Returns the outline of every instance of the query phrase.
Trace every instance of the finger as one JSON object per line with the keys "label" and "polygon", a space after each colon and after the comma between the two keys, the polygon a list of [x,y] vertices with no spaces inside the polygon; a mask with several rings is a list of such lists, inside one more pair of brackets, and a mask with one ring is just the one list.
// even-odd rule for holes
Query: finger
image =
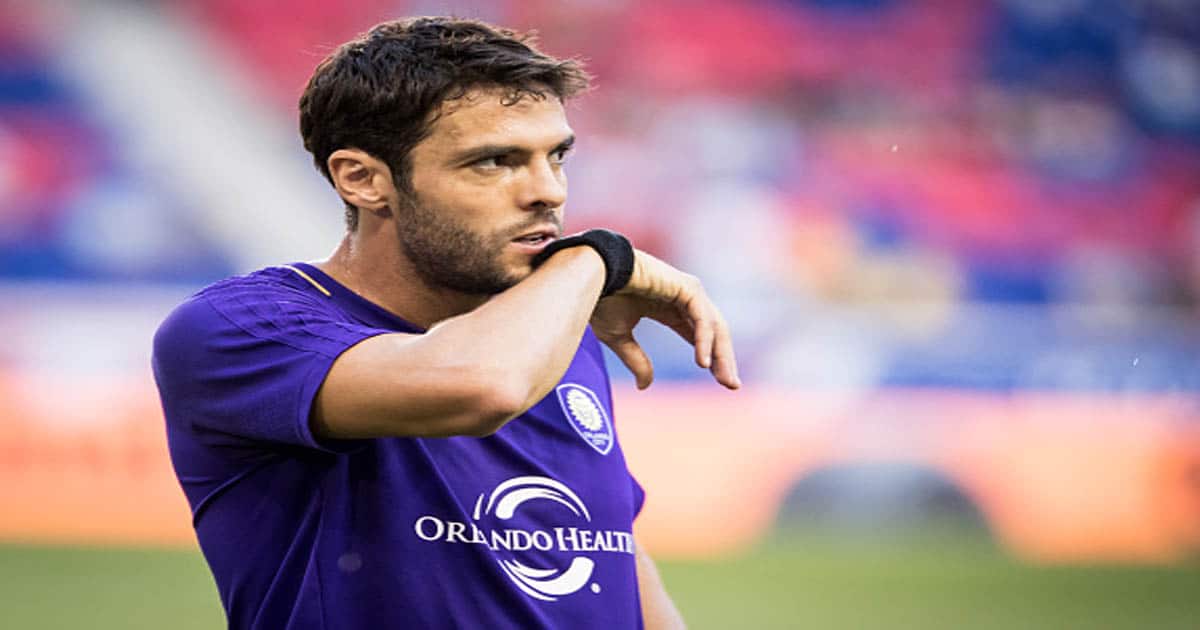
{"label": "finger", "polygon": [[687,320],[681,320],[669,323],[659,322],[667,326],[686,342],[690,345],[695,344],[695,330],[691,322]]}
{"label": "finger", "polygon": [[693,331],[693,343],[695,351],[695,362],[702,368],[709,368],[712,364],[712,357],[714,337],[713,325],[715,320],[710,313],[711,308],[707,300],[697,296],[688,304],[688,315]]}
{"label": "finger", "polygon": [[607,344],[634,376],[638,389],[643,390],[651,385],[654,375],[653,365],[651,361],[635,338],[630,334]]}
{"label": "finger", "polygon": [[715,326],[714,357],[711,373],[718,382],[729,389],[738,389],[741,385],[733,343],[728,326],[718,314],[717,322]]}

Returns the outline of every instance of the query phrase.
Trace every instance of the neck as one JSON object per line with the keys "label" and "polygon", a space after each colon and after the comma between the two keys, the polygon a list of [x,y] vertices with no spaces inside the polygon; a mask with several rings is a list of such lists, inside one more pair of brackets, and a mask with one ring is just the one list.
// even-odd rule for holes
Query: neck
{"label": "neck", "polygon": [[360,225],[358,230],[347,234],[329,258],[313,263],[319,269],[354,292],[406,321],[426,329],[445,319],[473,310],[487,301],[488,296],[471,295],[427,285],[421,278],[394,238],[379,238],[380,234],[364,234],[364,226]]}

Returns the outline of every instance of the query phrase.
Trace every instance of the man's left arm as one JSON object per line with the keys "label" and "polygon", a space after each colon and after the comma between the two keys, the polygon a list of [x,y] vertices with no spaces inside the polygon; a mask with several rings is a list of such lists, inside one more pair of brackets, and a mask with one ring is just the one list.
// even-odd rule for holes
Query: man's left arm
{"label": "man's left arm", "polygon": [[637,578],[644,626],[647,630],[686,630],[686,625],[679,611],[666,591],[653,559],[647,554],[640,543],[635,543],[636,547]]}

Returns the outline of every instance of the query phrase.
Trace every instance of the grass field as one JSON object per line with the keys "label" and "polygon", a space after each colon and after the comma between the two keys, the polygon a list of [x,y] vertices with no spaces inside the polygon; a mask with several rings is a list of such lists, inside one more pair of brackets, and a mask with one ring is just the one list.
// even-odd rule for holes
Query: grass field
{"label": "grass field", "polygon": [[[928,538],[922,541],[847,543],[823,537],[793,535],[775,540],[742,557],[720,562],[660,562],[664,578],[693,629],[845,628],[1094,629],[1182,630],[1200,628],[1200,563],[1181,567],[1030,567],[1010,561],[981,541],[951,537]],[[23,630],[76,628],[192,630],[223,627],[223,618],[206,567],[198,553],[185,551],[88,549],[0,546],[0,627]]]}

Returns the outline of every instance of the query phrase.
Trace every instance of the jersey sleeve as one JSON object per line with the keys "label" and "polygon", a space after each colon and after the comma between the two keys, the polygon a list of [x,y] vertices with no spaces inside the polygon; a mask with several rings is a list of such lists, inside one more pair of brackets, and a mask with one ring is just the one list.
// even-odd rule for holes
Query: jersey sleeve
{"label": "jersey sleeve", "polygon": [[342,319],[336,310],[321,305],[318,298],[287,290],[248,286],[198,294],[174,310],[155,334],[152,364],[168,424],[195,432],[229,438],[334,451],[351,449],[358,443],[318,440],[311,432],[309,418],[313,400],[334,360],[343,352],[368,337],[391,332]]}

